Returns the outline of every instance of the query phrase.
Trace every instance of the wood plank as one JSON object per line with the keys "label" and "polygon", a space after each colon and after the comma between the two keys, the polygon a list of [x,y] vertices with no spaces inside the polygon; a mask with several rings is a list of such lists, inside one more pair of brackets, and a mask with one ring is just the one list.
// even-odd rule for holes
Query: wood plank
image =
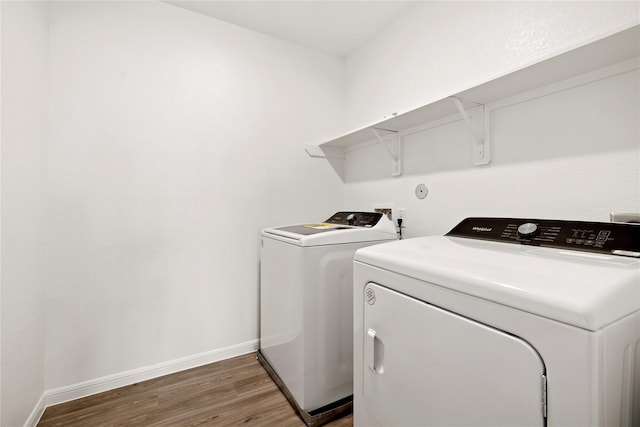
{"label": "wood plank", "polygon": [[[68,426],[142,426],[165,427],[188,426],[234,426],[242,424],[260,427],[264,426],[305,427],[304,423],[257,360],[255,353],[245,355],[112,390],[47,408],[38,424],[39,427]],[[349,415],[326,425],[330,427],[349,427],[353,425],[353,416]]]}

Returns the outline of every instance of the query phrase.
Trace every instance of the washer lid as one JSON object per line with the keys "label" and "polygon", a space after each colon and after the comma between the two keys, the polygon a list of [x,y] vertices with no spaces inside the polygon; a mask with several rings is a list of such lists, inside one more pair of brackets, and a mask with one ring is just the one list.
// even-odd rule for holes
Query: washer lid
{"label": "washer lid", "polygon": [[[589,330],[597,330],[627,315],[640,310],[640,260],[623,256],[609,255],[468,239],[457,237],[435,236],[409,239],[359,249],[355,255],[356,262],[367,264],[531,313]],[[393,282],[380,284],[393,287]]]}
{"label": "washer lid", "polygon": [[301,246],[313,246],[362,242],[393,240],[397,238],[395,227],[391,221],[384,215],[380,213],[360,212],[338,212],[322,223],[297,224],[264,229],[261,235]]}

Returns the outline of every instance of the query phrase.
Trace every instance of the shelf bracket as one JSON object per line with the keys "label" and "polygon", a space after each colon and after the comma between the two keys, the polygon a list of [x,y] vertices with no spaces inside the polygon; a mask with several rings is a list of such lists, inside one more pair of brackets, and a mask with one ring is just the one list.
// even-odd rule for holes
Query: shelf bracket
{"label": "shelf bracket", "polygon": [[460,97],[450,96],[471,134],[473,142],[472,151],[473,161],[474,165],[481,165],[488,164],[490,160],[489,144],[485,136],[485,110],[484,105],[476,102],[464,99],[466,101],[475,104],[474,113],[469,113],[465,110]]}
{"label": "shelf bracket", "polygon": [[[401,166],[401,139],[397,131],[387,129],[377,128],[371,128],[371,129],[375,136],[390,156],[392,161],[392,176],[397,176],[401,175],[402,171]],[[381,136],[380,131],[386,132],[390,132],[393,137],[392,141],[387,141]]]}

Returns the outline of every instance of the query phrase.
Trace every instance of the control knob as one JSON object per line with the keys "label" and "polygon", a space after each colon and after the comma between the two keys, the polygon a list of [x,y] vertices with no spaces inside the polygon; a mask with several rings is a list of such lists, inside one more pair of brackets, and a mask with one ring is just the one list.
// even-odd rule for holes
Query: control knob
{"label": "control knob", "polygon": [[354,213],[352,213],[347,216],[347,221],[348,225],[354,225],[356,217]]}
{"label": "control knob", "polygon": [[518,237],[523,238],[530,238],[534,237],[539,233],[539,229],[537,224],[533,223],[525,223],[520,225],[517,229],[518,235]]}

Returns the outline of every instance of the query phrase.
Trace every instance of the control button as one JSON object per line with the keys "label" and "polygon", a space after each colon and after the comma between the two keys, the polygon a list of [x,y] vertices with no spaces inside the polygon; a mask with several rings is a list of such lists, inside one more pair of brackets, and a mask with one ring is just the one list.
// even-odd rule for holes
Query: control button
{"label": "control button", "polygon": [[566,241],[566,243],[570,244],[574,243],[575,239],[571,238],[567,238]]}
{"label": "control button", "polygon": [[517,230],[518,232],[518,236],[522,238],[531,238],[537,235],[539,231],[538,226],[537,224],[531,223],[525,223],[521,225],[520,225]]}

